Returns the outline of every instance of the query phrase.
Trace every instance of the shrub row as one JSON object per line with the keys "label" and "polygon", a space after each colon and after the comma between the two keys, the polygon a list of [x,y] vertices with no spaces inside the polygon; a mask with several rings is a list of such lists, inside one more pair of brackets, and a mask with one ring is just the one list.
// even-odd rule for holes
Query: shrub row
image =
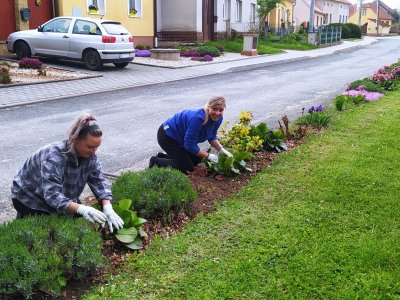
{"label": "shrub row", "polygon": [[361,38],[361,31],[358,25],[351,23],[332,23],[328,25],[328,27],[333,26],[338,26],[342,27],[342,37],[343,39],[350,38]]}
{"label": "shrub row", "polygon": [[41,291],[54,296],[59,296],[62,289],[69,279],[80,279],[85,277],[97,268],[104,265],[101,255],[102,240],[100,234],[94,231],[83,218],[75,219],[69,217],[51,216],[32,216],[21,220],[17,219],[5,225],[0,225],[0,298],[5,296],[19,298],[17,297],[31,298],[34,293]]}

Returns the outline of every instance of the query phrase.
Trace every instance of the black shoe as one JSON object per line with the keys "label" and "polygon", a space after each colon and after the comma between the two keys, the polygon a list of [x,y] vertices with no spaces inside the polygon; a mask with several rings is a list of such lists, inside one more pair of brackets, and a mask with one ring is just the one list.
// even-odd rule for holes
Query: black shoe
{"label": "black shoe", "polygon": [[158,158],[168,158],[168,155],[164,153],[160,152],[155,156]]}
{"label": "black shoe", "polygon": [[150,159],[149,165],[149,169],[154,167],[155,165],[156,156],[152,156]]}

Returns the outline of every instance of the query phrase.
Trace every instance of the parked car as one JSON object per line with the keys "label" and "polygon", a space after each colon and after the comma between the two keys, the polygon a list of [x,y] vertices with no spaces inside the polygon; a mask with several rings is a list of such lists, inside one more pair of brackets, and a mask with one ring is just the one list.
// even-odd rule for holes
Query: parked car
{"label": "parked car", "polygon": [[132,36],[127,29],[122,26],[120,22],[108,20],[76,17],[57,17],[40,26],[34,30],[27,30],[15,32],[10,34],[7,39],[7,47],[9,52],[15,53],[18,59],[34,56],[39,57],[48,57],[72,60],[83,61],[86,67],[91,70],[99,70],[103,67],[103,63],[112,63],[118,68],[123,68],[129,64],[135,57],[135,50]]}

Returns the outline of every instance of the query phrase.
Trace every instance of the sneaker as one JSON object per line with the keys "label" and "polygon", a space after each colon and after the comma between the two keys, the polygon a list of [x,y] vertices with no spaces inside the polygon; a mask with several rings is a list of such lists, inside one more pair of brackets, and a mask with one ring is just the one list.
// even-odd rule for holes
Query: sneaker
{"label": "sneaker", "polygon": [[154,167],[155,165],[156,156],[152,156],[150,159],[149,165],[149,169]]}
{"label": "sneaker", "polygon": [[160,152],[155,156],[158,158],[168,158],[168,155],[164,153]]}

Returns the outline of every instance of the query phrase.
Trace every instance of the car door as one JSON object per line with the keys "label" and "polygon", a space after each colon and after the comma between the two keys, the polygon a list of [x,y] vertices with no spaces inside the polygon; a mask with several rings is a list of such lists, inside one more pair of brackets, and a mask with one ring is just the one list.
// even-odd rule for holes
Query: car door
{"label": "car door", "polygon": [[76,19],[73,28],[72,33],[70,36],[70,40],[69,57],[76,59],[83,59],[82,55],[84,50],[88,48],[92,48],[98,50],[104,49],[104,45],[102,42],[102,33],[99,27],[96,23],[89,20],[80,19]]}
{"label": "car door", "polygon": [[70,36],[71,18],[57,18],[48,22],[42,26],[35,32],[31,38],[32,52],[36,55],[63,57],[67,57],[69,52]]}

